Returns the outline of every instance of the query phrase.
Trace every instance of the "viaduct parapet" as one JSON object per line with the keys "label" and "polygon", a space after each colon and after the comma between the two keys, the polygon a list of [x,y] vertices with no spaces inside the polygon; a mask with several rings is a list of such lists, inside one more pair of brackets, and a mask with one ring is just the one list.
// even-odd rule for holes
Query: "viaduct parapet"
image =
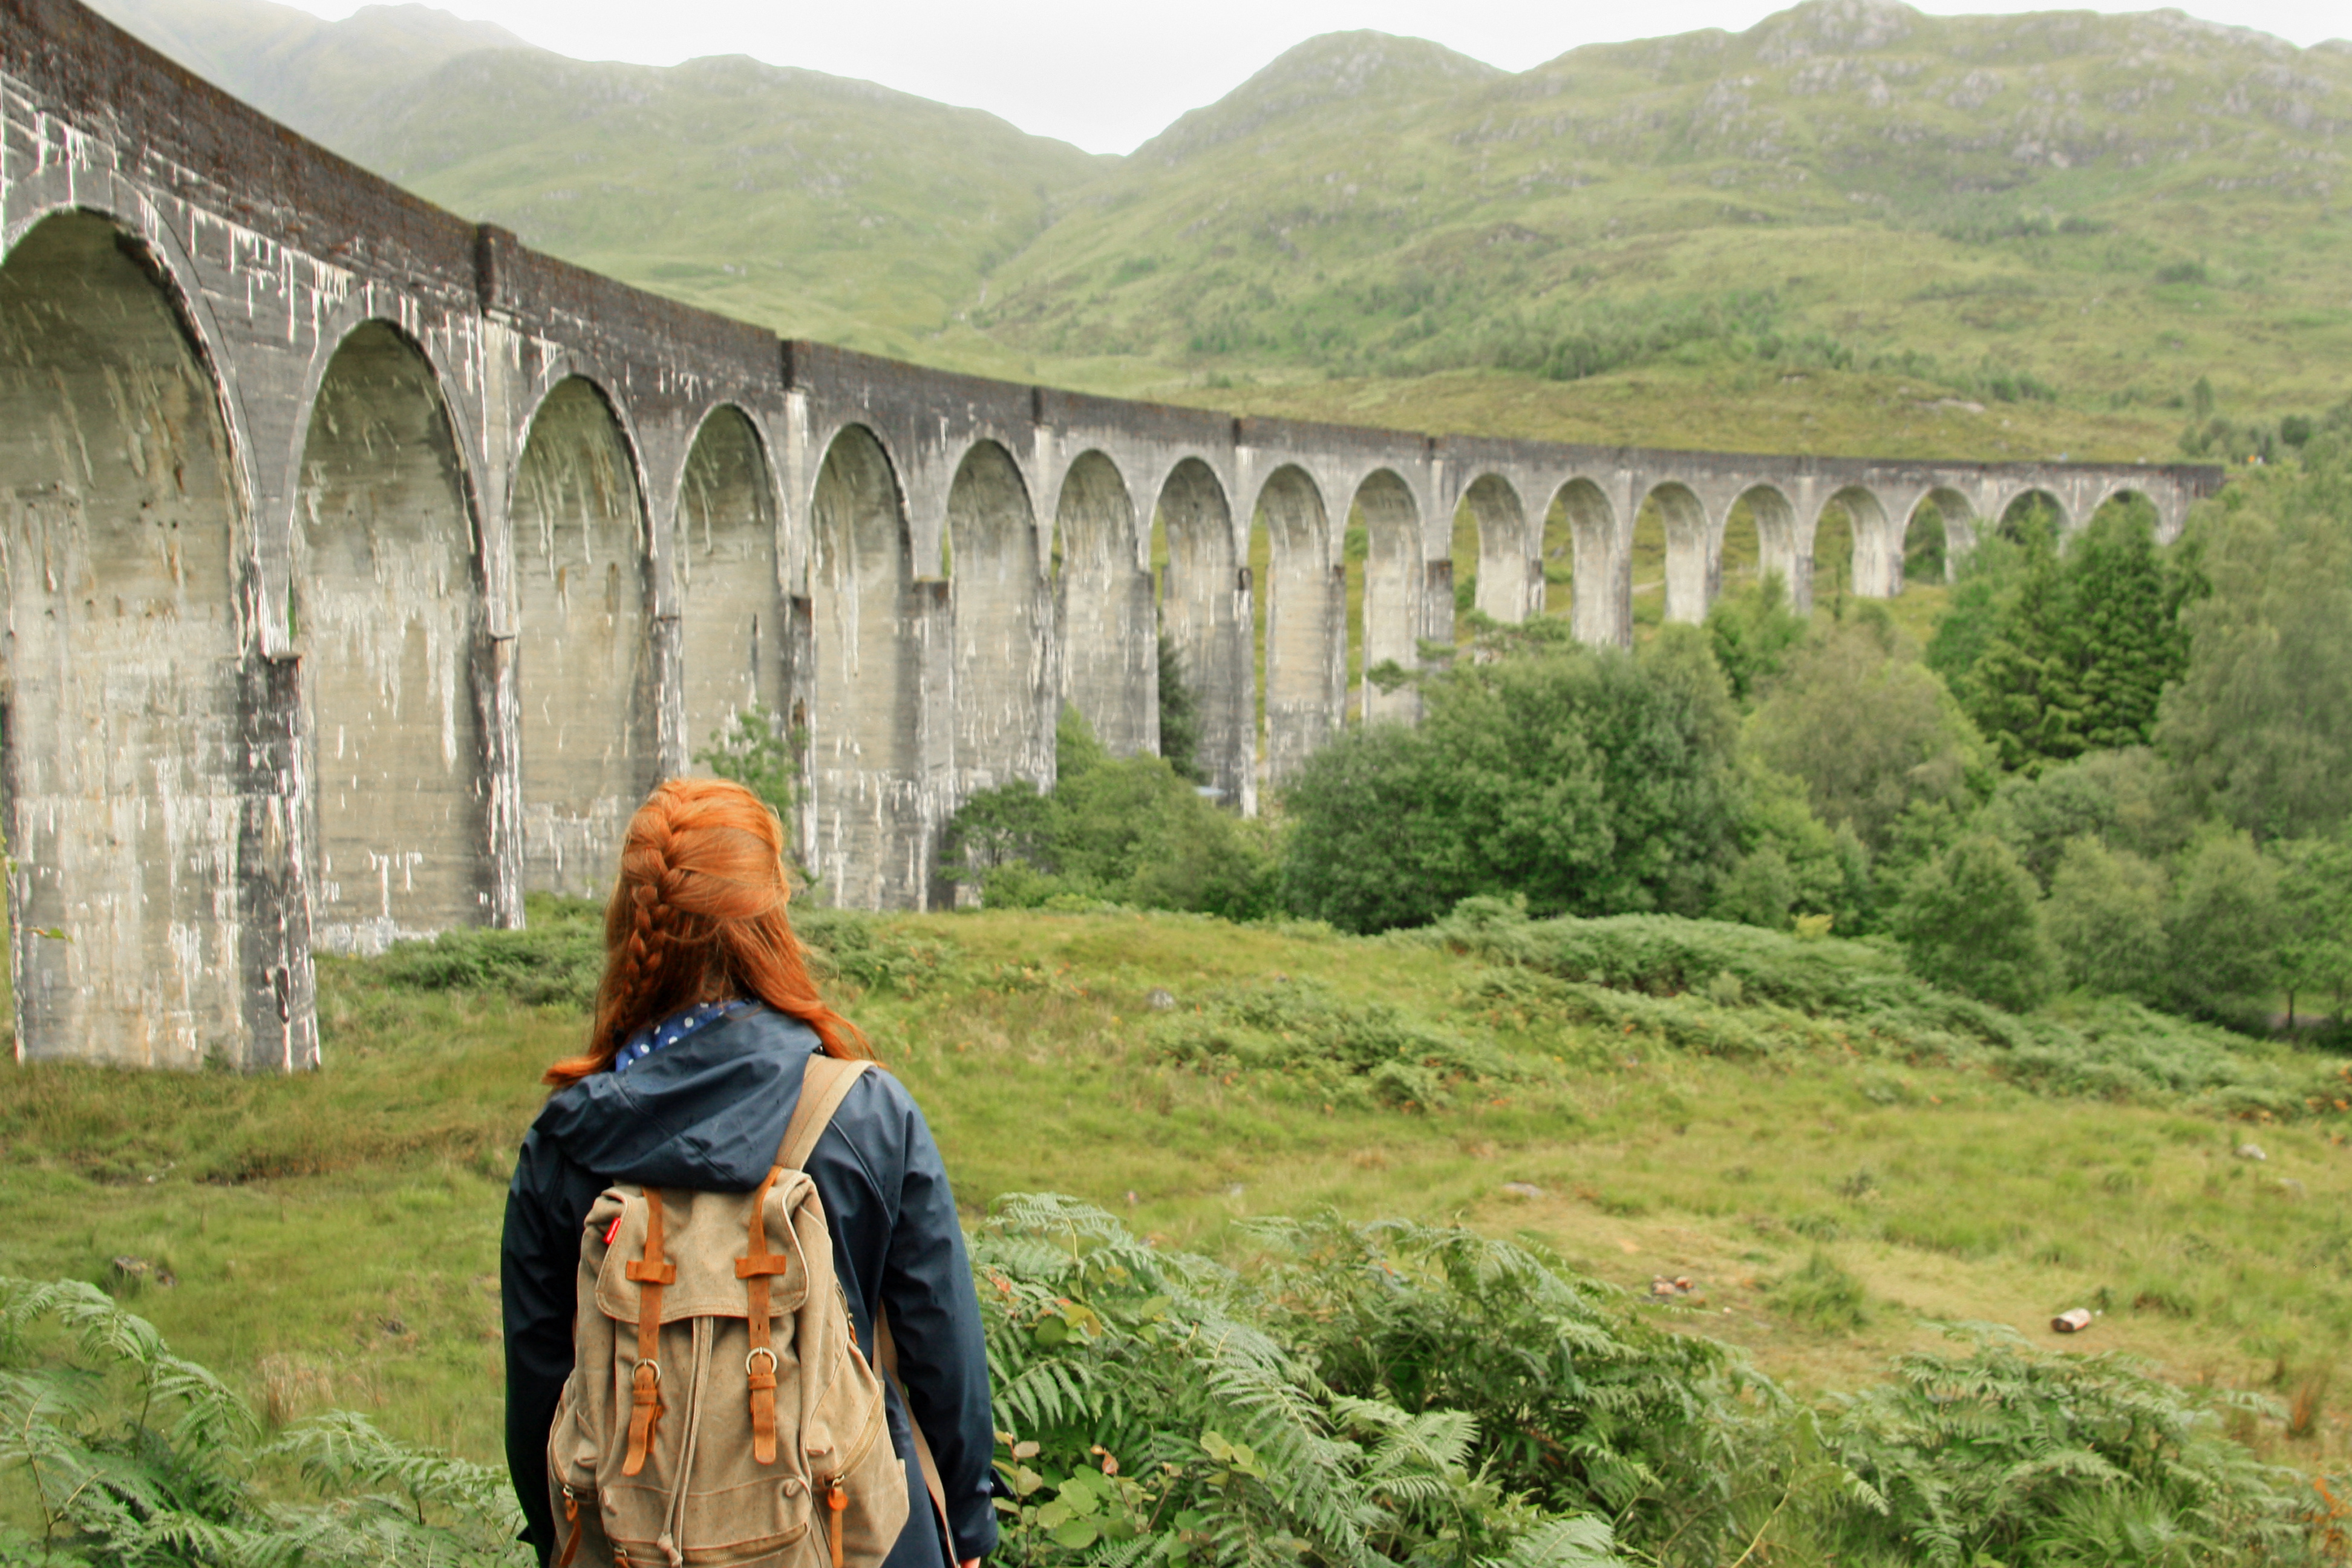
{"label": "viaduct parapet", "polygon": [[[2041,492],[2074,524],[2121,492],[2146,496],[2168,538],[2221,477],[2213,468],[1888,462],[1558,446],[1246,419],[964,377],[793,341],[620,286],[439,210],[295,136],[68,0],[0,0],[0,561],[7,617],[0,719],[18,1055],[291,1069],[318,1060],[310,956],[468,924],[518,925],[526,891],[600,895],[629,811],[739,711],[760,706],[805,734],[802,853],[835,900],[863,908],[933,903],[940,826],[972,790],[1054,775],[1054,716],[1071,701],[1116,752],[1157,747],[1157,637],[1170,636],[1205,718],[1205,764],[1242,810],[1339,729],[1348,697],[1344,531],[1359,512],[1368,537],[1360,634],[1367,668],[1453,637],[1455,573],[1475,571],[1477,608],[1509,622],[1542,606],[1544,521],[1557,502],[1571,523],[1574,633],[1595,643],[1630,641],[1634,518],[1653,500],[1665,521],[1665,616],[1696,620],[1718,589],[1727,520],[1744,500],[1762,564],[1805,595],[1822,514],[1850,518],[1855,593],[1898,594],[1906,523],[1932,502],[1958,547],[2022,494]],[[1458,509],[1476,518],[1477,562],[1449,559]],[[1412,694],[1365,689],[1370,717],[1412,717]],[[1265,600],[1265,721],[1260,734],[1253,627]],[[1267,534],[1265,581],[1249,572],[1254,528]]]}

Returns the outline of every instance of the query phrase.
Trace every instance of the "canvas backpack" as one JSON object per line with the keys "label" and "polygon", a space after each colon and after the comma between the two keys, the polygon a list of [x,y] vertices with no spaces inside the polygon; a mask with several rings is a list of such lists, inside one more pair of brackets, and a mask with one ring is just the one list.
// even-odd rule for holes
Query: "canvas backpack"
{"label": "canvas backpack", "polygon": [[[559,1568],[877,1568],[897,1541],[910,1510],[904,1468],[887,1433],[882,1382],[860,1349],[835,1270],[825,1210],[803,1165],[834,1112],[868,1063],[813,1055],[773,1170],[750,1195],[614,1184],[600,1195],[583,1227],[572,1366],[547,1442],[551,1500],[559,1521]],[[918,1426],[914,1436],[934,1505],[945,1516],[930,1455]],[[891,1374],[887,1320],[877,1321],[877,1358]]]}

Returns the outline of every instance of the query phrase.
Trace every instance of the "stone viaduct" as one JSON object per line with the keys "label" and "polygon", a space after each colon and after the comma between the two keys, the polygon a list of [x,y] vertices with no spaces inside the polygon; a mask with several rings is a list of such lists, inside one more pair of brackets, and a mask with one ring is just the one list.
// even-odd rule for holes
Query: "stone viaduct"
{"label": "stone viaduct", "polygon": [[[1569,447],[1243,419],[951,375],[775,336],[620,286],[424,204],[230,100],[69,0],[0,0],[0,748],[19,1056],[289,1069],[317,1061],[310,954],[467,924],[520,924],[526,889],[595,895],[635,803],[745,708],[786,715],[805,735],[802,851],[835,900],[866,908],[932,902],[940,825],[969,792],[1016,778],[1051,783],[1058,706],[1074,702],[1114,751],[1157,747],[1157,633],[1167,631],[1202,703],[1213,777],[1242,811],[1344,721],[1347,635],[1342,531],[1359,513],[1368,536],[1360,635],[1367,667],[1454,635],[1456,509],[1475,516],[1477,608],[1507,622],[1541,607],[1544,520],[1557,504],[1573,527],[1573,630],[1597,643],[1630,641],[1633,522],[1647,501],[1664,517],[1667,616],[1696,619],[1718,585],[1727,521],[1744,500],[1763,565],[1806,593],[1817,525],[1833,506],[1850,517],[1855,592],[1899,593],[1905,524],[1930,501],[1954,536],[2037,491],[2075,522],[2118,492],[2145,495],[2168,537],[2221,477],[2213,468],[1900,463]],[[1260,734],[1254,644],[1257,596],[1265,599],[1265,722]],[[1411,717],[1412,694],[1367,690],[1371,717]],[[1249,572],[1254,528],[1268,535],[1265,581]]]}

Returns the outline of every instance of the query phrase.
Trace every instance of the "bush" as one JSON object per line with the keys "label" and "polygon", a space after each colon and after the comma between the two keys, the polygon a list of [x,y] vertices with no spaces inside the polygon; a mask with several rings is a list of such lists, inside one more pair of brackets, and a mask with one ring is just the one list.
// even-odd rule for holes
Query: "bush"
{"label": "bush", "polygon": [[949,879],[978,884],[988,908],[1034,908],[1104,903],[1210,913],[1234,920],[1259,919],[1274,911],[1275,864],[1269,824],[1244,819],[1208,802],[1165,758],[1143,755],[1111,760],[1075,709],[1066,709],[1057,730],[1057,782],[1050,796],[1022,782],[975,794],[950,818],[946,832]]}
{"label": "bush", "polygon": [[2033,1092],[2200,1103],[2225,1114],[2305,1115],[2341,1092],[2309,1058],[2253,1059],[2227,1033],[2116,998],[2071,1005],[2063,1019],[2046,1013],[2025,1017],[1925,983],[1876,944],[1800,936],[1729,924],[1647,917],[1532,921],[1507,902],[1469,900],[1439,926],[1409,938],[1481,955],[1498,966],[1468,988],[1473,1005],[1547,1015],[1599,1026],[1612,1039],[1631,1032],[1675,1050],[1738,1058],[1793,1052],[1874,1054],[1906,1060],[1985,1066]]}
{"label": "bush", "polygon": [[[2116,1352],[2080,1357],[2036,1351],[2009,1330],[1978,1325],[1951,1331],[1973,1345],[1968,1356],[1901,1355],[1890,1381],[1840,1400],[1843,1409],[1827,1432],[1829,1446],[1854,1479],[1843,1532],[1853,1544],[1891,1545],[1928,1564],[2179,1563],[2182,1564],[2310,1562],[2301,1476],[2265,1465],[2220,1434],[2214,1412]],[[2253,1398],[2222,1396],[2224,1406],[2261,1407]]]}
{"label": "bush", "polygon": [[[1606,1519],[1528,1501],[1488,1472],[1483,1455],[1518,1427],[1482,1425],[1473,1410],[1399,1400],[1383,1387],[1354,1392],[1317,1375],[1313,1347],[1287,1335],[1240,1279],[1207,1261],[1145,1245],[1097,1208],[1047,1194],[1002,1198],[971,1238],[995,1387],[1004,1562],[1051,1566],[1100,1562],[1223,1565],[1414,1563],[1442,1568],[1622,1568]],[[1672,1388],[1678,1344],[1661,1350],[1653,1376]]]}
{"label": "bush", "polygon": [[1148,1056],[1201,1068],[1217,1075],[1275,1071],[1304,1088],[1309,1099],[1325,1102],[1377,1103],[1406,1109],[1428,1109],[1450,1104],[1465,1085],[1524,1082],[1550,1076],[1538,1062],[1497,1049],[1493,1044],[1407,1017],[1385,1004],[1346,1005],[1312,983],[1282,981],[1214,991],[1201,999],[1198,1011],[1158,1020],[1148,1035]]}
{"label": "bush", "polygon": [[1984,774],[1983,745],[1954,700],[1933,673],[1898,653],[1883,629],[1856,620],[1790,658],[1785,676],[1772,685],[1744,729],[1742,753],[1803,784],[1813,810],[1825,824],[1848,826],[1874,854],[1895,847],[1898,823],[1915,808],[1935,805],[1963,816],[1975,808]]}
{"label": "bush", "polygon": [[1854,1333],[1866,1325],[1869,1316],[1866,1293],[1860,1281],[1838,1265],[1826,1251],[1816,1248],[1799,1270],[1772,1287],[1771,1300],[1776,1309],[1801,1324],[1823,1332]]}
{"label": "bush", "polygon": [[1704,910],[1734,854],[1739,795],[1731,763],[1732,714],[1722,679],[1695,627],[1660,635],[1640,657],[1570,646],[1556,622],[1503,633],[1512,652],[1465,663],[1423,685],[1426,715],[1417,729],[1381,723],[1351,731],[1309,759],[1284,796],[1290,822],[1280,870],[1284,899],[1295,911],[1358,932],[1429,922],[1469,895],[1523,895],[1537,913]]}
{"label": "bush", "polygon": [[2177,878],[2175,900],[2166,920],[2175,994],[2185,1006],[2208,1011],[2234,1005],[2242,1008],[2264,1003],[2277,979],[2280,932],[2277,870],[2243,835],[2214,834],[2184,857]]}
{"label": "bush", "polygon": [[603,910],[591,901],[534,894],[526,902],[526,928],[518,931],[469,927],[445,931],[430,939],[392,943],[373,969],[383,983],[410,990],[500,991],[528,1005],[553,1005],[592,1010],[604,964]]}
{"label": "bush", "polygon": [[2083,837],[2069,841],[2052,879],[2046,924],[2064,984],[2073,987],[2153,1001],[2167,989],[2168,960],[2164,923],[2165,879],[2159,868],[2126,851],[2110,851],[2094,837]]}
{"label": "bush", "polygon": [[2048,994],[2054,967],[2033,880],[2003,843],[1979,834],[1963,839],[1916,874],[1894,918],[1894,932],[1903,943],[1912,968],[1924,979],[2013,1010],[2031,1008]]}
{"label": "bush", "polygon": [[[503,1472],[404,1447],[382,1436],[362,1416],[340,1411],[303,1420],[269,1441],[257,1415],[211,1371],[173,1355],[155,1329],[86,1282],[0,1279],[0,1468],[39,1535],[0,1523],[0,1562],[114,1568],[200,1568],[289,1563],[525,1568],[532,1554],[516,1540],[521,1521]],[[265,1467],[297,1470],[321,1500],[310,1504],[269,1500],[257,1479]]]}

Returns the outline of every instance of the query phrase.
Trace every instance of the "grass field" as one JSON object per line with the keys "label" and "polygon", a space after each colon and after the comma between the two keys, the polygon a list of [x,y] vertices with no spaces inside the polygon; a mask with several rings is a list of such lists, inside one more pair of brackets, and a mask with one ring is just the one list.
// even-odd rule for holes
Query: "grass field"
{"label": "grass field", "polygon": [[[1057,1189],[1099,1202],[1161,1240],[1242,1260],[1234,1218],[1333,1206],[1350,1215],[1450,1219],[1544,1239],[1590,1273],[1643,1293],[1655,1276],[1689,1276],[1696,1292],[1658,1310],[1680,1327],[1743,1344],[1767,1372],[1808,1394],[1865,1383],[1897,1349],[1934,1344],[1936,1320],[2005,1321],[2048,1343],[2050,1314],[2081,1305],[2104,1314],[2078,1344],[2145,1352],[2179,1381],[2270,1390],[2310,1413],[2297,1439],[2275,1423],[2247,1434],[2287,1461],[2315,1464],[2352,1452],[2336,1390],[2352,1391],[2352,1164],[2336,1113],[2246,1123],[2158,1094],[2120,1100],[2038,1095],[1988,1066],[1914,1064],[1885,1039],[1825,1019],[1807,1047],[1740,1061],[1693,1052],[1668,1028],[1571,1022],[1497,993],[1488,963],[1423,942],[1109,912],[1089,915],[988,913],[891,918],[873,939],[888,958],[871,990],[840,994],[925,1106],[971,1214],[1004,1191]],[[238,1379],[274,1416],[355,1405],[402,1436],[492,1458],[501,1419],[495,1261],[503,1180],[512,1148],[539,1100],[538,1068],[576,1043],[583,1020],[571,1006],[390,986],[376,963],[335,961],[321,977],[327,1067],[299,1079],[153,1075],[52,1066],[0,1068],[2,1272],[107,1281],[189,1354]],[[1240,995],[1274,998],[1310,1018],[1352,1008],[1450,1037],[1499,1068],[1434,1106],[1395,1107],[1348,1079],[1185,1062],[1170,1042]],[[2260,1071],[2315,1077],[2332,1066],[2249,1043]],[[153,1273],[127,1279],[115,1258],[142,1259]],[[1721,1016],[1774,1016],[1719,997]],[[1164,1016],[1145,1005],[1156,987],[1176,999]]]}

